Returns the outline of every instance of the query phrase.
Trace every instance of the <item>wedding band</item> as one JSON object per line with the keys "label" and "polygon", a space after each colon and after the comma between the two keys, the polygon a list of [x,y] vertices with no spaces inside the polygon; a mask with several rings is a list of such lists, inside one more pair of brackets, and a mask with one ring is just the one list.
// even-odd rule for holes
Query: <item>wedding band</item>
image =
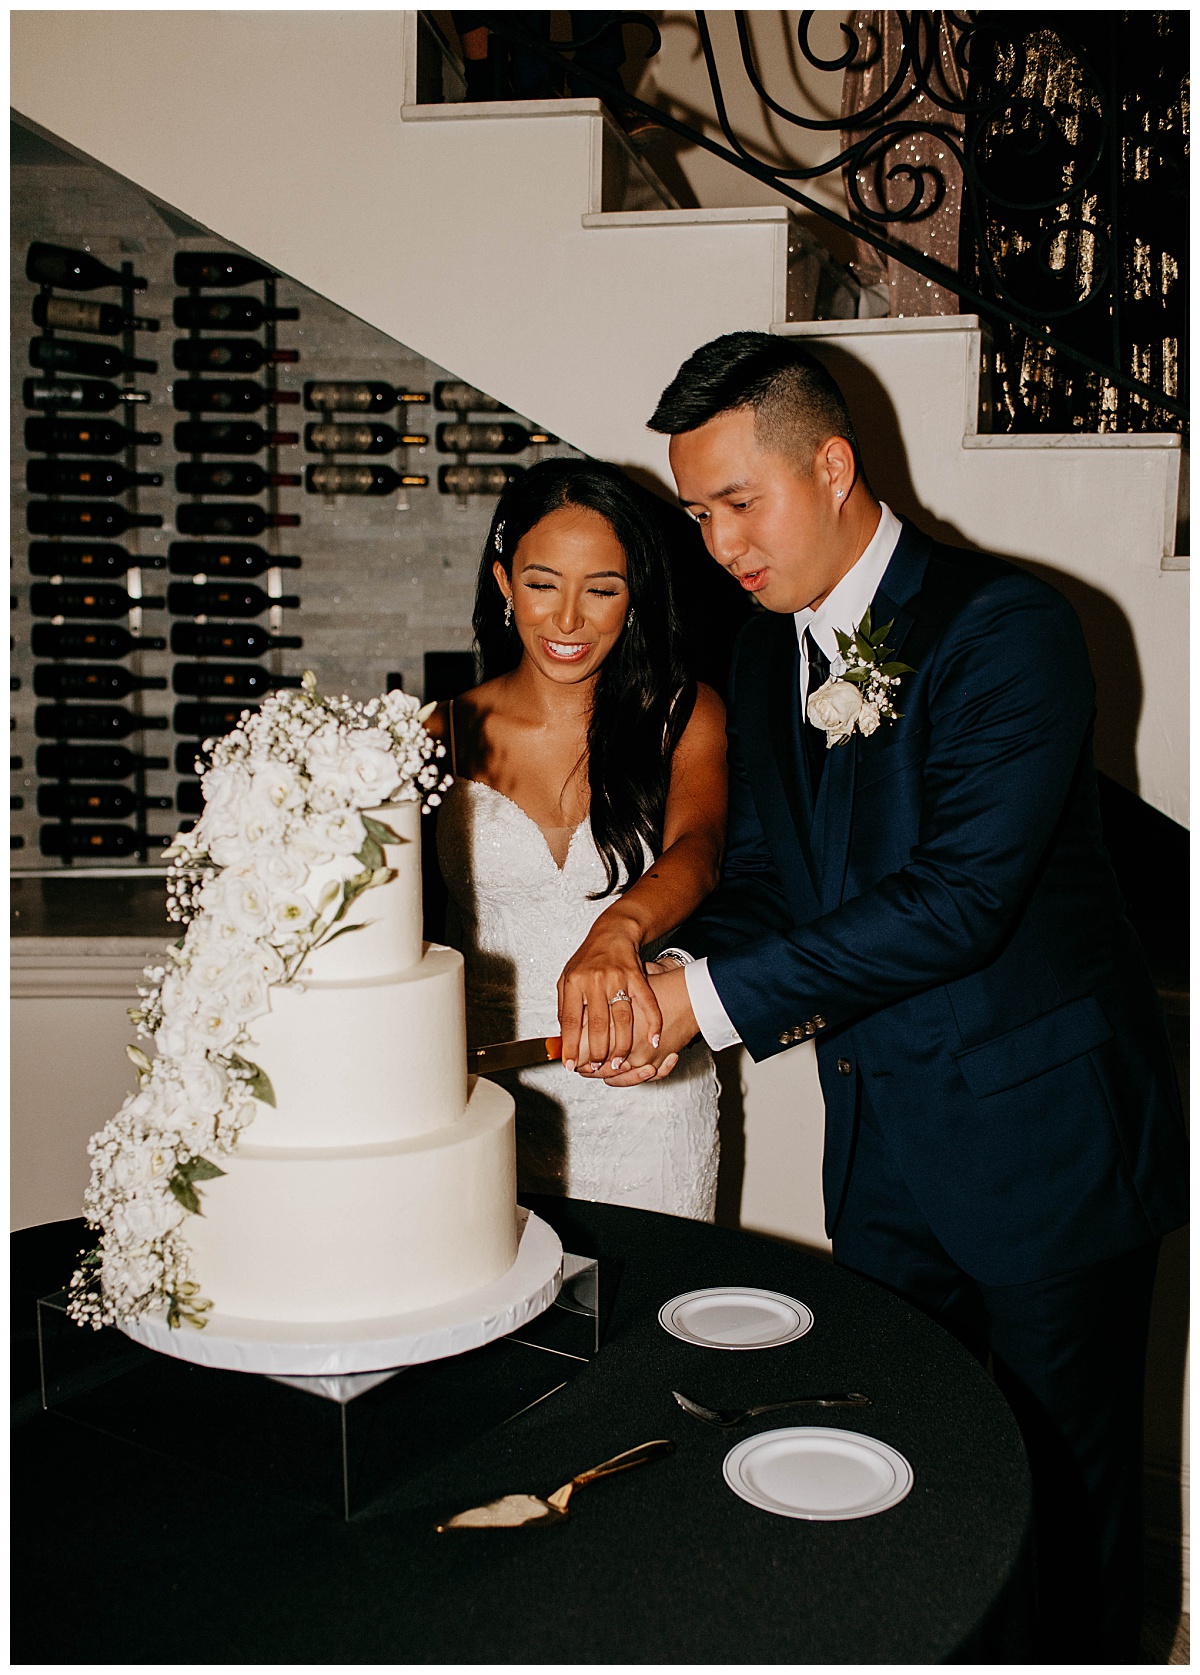
{"label": "wedding band", "polygon": [[616,992],[608,1001],[610,1007],[618,1001],[623,1001],[631,1003],[631,997],[625,990],[621,989]]}

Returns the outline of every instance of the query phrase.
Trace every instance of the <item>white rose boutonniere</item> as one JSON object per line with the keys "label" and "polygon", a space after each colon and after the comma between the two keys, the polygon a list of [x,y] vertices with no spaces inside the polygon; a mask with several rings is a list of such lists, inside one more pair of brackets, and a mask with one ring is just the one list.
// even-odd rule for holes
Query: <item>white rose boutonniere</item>
{"label": "white rose boutonniere", "polygon": [[857,629],[851,633],[835,630],[840,656],[835,660],[839,671],[808,697],[807,716],[812,724],[826,732],[827,750],[848,740],[857,731],[868,737],[885,721],[892,723],[901,717],[892,702],[902,675],[913,672],[911,666],[892,660],[890,648],[883,642],[893,626],[891,622],[873,631],[869,607]]}

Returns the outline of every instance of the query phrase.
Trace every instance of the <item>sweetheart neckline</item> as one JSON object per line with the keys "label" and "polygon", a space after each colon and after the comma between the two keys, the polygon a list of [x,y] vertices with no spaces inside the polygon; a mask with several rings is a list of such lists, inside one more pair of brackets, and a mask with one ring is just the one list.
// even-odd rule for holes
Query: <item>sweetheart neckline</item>
{"label": "sweetheart neckline", "polygon": [[[546,835],[546,830],[515,800],[486,782],[464,776],[456,776],[455,782],[479,787],[500,798],[512,808],[531,826],[537,831],[555,869],[560,875],[564,874],[569,861],[576,836],[589,821],[590,816],[586,814],[571,830],[563,863],[559,865]],[[560,830],[567,828],[550,828]]]}

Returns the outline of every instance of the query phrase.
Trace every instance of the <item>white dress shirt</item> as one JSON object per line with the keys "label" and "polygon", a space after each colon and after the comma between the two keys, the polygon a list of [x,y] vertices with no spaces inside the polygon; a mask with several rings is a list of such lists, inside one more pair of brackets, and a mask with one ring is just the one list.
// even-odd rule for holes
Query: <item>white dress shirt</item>
{"label": "white dress shirt", "polygon": [[[816,610],[805,608],[794,615],[800,650],[801,715],[806,713],[809,675],[807,649],[804,639],[806,629],[829,660],[833,676],[841,672],[835,628],[848,633],[856,629],[875,596],[902,532],[900,521],[884,503],[875,532],[862,554]],[[714,1052],[737,1043],[742,1039],[726,1013],[710,975],[707,958],[693,959],[682,950],[668,949],[686,960],[685,979],[694,1016],[705,1040]]]}

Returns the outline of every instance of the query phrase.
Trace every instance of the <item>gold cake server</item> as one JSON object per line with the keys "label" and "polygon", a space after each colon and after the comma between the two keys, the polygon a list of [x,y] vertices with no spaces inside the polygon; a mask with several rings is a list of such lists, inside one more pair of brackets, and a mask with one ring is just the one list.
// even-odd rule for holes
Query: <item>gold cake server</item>
{"label": "gold cake server", "polygon": [[494,1501],[461,1512],[436,1528],[438,1534],[453,1529],[509,1528],[562,1522],[568,1517],[568,1503],[575,1489],[603,1477],[638,1466],[674,1451],[674,1445],[670,1440],[660,1439],[638,1446],[577,1475],[545,1499],[527,1494],[508,1495]]}
{"label": "gold cake server", "polygon": [[523,1068],[561,1060],[562,1042],[560,1035],[497,1043],[467,1050],[467,1068],[470,1073],[485,1075],[499,1071]]}

